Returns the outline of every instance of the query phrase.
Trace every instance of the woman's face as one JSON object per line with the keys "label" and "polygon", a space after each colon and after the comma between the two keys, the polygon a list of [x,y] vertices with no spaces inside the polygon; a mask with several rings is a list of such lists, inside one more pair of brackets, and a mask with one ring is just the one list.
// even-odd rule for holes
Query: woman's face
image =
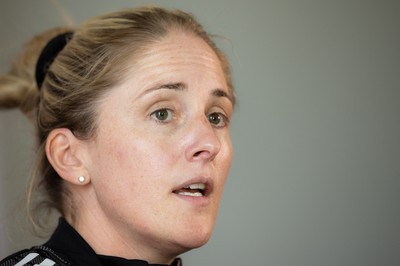
{"label": "woman's face", "polygon": [[127,246],[132,246],[143,254],[156,251],[160,253],[169,252],[174,255],[202,245],[209,239],[215,222],[221,196],[231,163],[232,153],[229,124],[233,109],[231,92],[228,88],[220,62],[210,47],[201,38],[175,31],[156,44],[151,45],[127,73],[127,77],[122,84],[110,91],[99,105],[98,127],[94,139],[90,140],[88,146],[88,171],[90,175],[92,193],[91,202],[92,212],[104,230],[123,236]]}

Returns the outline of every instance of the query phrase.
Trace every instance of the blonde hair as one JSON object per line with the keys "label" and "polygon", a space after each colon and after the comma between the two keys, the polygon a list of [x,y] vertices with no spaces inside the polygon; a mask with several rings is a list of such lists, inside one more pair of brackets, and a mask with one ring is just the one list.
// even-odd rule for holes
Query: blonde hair
{"label": "blonde hair", "polygon": [[[96,127],[96,104],[109,89],[121,81],[125,69],[131,64],[132,56],[138,56],[145,50],[146,46],[159,40],[175,29],[193,34],[204,40],[214,51],[220,60],[226,76],[227,83],[233,93],[229,67],[227,60],[198,22],[190,14],[177,10],[170,10],[154,7],[144,7],[133,9],[127,9],[96,17],[84,23],[74,31],[73,36],[66,46],[57,56],[49,68],[40,90],[35,83],[34,74],[37,59],[41,50],[48,41],[55,36],[72,29],[54,29],[37,36],[27,44],[25,50],[14,63],[9,74],[0,77],[0,108],[8,108],[19,107],[31,120],[36,122],[38,139],[38,148],[36,160],[36,166],[33,172],[28,198],[32,199],[33,192],[44,191],[46,197],[34,202],[30,199],[30,209],[35,210],[44,205],[58,210],[62,216],[66,214],[68,192],[64,186],[62,180],[57,174],[48,161],[44,149],[45,142],[49,133],[56,128],[69,128],[78,138],[87,139],[94,135]],[[36,224],[41,225],[39,219],[31,216]]]}

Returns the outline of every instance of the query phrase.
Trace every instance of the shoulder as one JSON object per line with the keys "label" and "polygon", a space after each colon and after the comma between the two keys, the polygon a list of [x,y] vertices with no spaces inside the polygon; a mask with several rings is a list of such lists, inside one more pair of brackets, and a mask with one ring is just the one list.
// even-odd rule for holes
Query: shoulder
{"label": "shoulder", "polygon": [[0,261],[0,266],[13,266],[34,265],[39,265],[67,266],[72,264],[55,252],[49,248],[45,246],[38,246],[30,249],[26,249],[13,254],[7,257]]}

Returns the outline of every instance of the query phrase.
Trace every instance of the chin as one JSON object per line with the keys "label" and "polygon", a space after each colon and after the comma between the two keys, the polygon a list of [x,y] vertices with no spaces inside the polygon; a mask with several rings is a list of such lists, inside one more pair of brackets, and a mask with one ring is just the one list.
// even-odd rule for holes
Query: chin
{"label": "chin", "polygon": [[208,242],[211,237],[212,231],[212,229],[208,228],[209,229],[205,228],[203,229],[198,229],[194,231],[192,230],[191,232],[183,234],[181,239],[180,237],[179,242],[181,246],[186,251],[187,251],[198,248],[204,245]]}

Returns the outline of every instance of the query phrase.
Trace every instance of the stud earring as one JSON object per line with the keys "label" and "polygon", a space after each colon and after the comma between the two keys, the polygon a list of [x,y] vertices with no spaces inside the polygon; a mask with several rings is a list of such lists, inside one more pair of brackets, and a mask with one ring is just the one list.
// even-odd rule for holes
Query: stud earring
{"label": "stud earring", "polygon": [[78,179],[80,183],[84,183],[85,181],[85,177],[84,176],[80,176]]}

